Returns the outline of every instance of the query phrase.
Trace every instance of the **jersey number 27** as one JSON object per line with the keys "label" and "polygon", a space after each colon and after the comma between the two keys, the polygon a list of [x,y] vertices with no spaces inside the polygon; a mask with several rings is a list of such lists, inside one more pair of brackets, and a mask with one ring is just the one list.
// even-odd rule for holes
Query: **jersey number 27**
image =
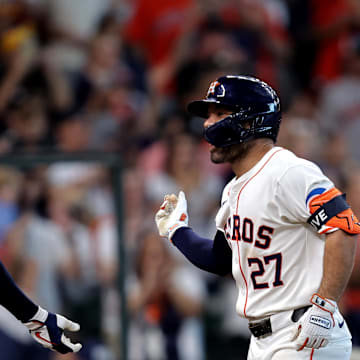
{"label": "jersey number 27", "polygon": [[275,262],[275,273],[274,280],[271,285],[275,287],[284,285],[281,279],[282,257],[282,253],[277,253],[272,255],[264,256],[263,259],[259,258],[248,258],[248,264],[250,268],[257,266],[257,270],[252,271],[251,275],[251,279],[255,290],[269,288],[269,282],[258,282],[257,277],[264,275],[265,271],[265,267],[271,263],[269,262]]}

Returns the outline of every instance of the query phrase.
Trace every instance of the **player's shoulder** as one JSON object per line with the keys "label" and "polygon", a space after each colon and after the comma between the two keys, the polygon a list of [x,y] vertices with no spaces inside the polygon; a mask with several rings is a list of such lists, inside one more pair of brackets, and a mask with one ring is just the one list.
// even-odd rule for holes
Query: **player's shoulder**
{"label": "player's shoulder", "polygon": [[278,154],[277,168],[280,179],[285,173],[302,173],[306,174],[308,172],[317,172],[322,175],[322,172],[319,166],[313,162],[309,160],[299,157],[289,150],[283,148]]}
{"label": "player's shoulder", "polygon": [[311,161],[297,156],[289,150],[283,148],[283,151],[279,152],[279,157],[277,163],[277,170],[276,179],[275,179],[278,184],[284,182],[288,183],[290,182],[295,184],[298,183],[304,183],[308,184],[314,181],[322,181],[324,180],[329,181],[326,175],[325,175],[317,164]]}

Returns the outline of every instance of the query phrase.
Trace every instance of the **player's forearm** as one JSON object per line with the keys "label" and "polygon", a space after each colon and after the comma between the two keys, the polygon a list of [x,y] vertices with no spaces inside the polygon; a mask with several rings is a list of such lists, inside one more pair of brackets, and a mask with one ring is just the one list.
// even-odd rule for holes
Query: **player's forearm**
{"label": "player's forearm", "polygon": [[27,321],[34,316],[38,309],[38,306],[33,303],[18,287],[13,280],[11,276],[0,261],[0,280],[1,288],[0,305],[4,306],[7,310],[11,312],[16,318],[23,322]]}
{"label": "player's forearm", "polygon": [[232,254],[222,233],[218,231],[214,240],[203,238],[199,236],[190,228],[186,227],[182,227],[176,231],[172,238],[174,245],[184,254],[186,258],[196,266],[203,270],[220,275],[225,275],[231,272],[232,260]]}
{"label": "player's forearm", "polygon": [[324,297],[338,302],[344,291],[350,278],[354,263],[356,248],[357,237],[351,236],[340,230],[339,230],[327,235],[326,240],[323,267],[323,277],[318,294]]}

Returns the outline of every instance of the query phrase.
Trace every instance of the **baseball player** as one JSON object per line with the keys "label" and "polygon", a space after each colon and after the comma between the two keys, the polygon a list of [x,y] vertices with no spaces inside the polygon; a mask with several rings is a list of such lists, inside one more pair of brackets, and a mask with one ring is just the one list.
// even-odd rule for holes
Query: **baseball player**
{"label": "baseball player", "polygon": [[256,78],[244,76],[223,76],[210,85],[206,98],[189,104],[188,111],[204,119],[204,137],[210,144],[211,160],[215,163],[229,162],[236,176],[224,188],[220,208],[216,217],[217,232],[213,240],[199,237],[188,225],[187,204],[183,191],[177,195],[167,195],[155,218],[160,235],[168,237],[177,248],[194,264],[203,270],[222,275],[232,273],[238,289],[236,311],[239,315],[248,319],[252,336],[247,360],[295,360],[299,359],[326,360],[346,360],[350,358],[352,345],[349,330],[338,308],[337,304],[348,282],[353,266],[356,243],[356,234],[360,234],[360,225],[343,195],[314,163],[297,157],[291,152],[275,145],[281,118],[279,97],[270,86]]}
{"label": "baseball player", "polygon": [[78,352],[83,346],[79,343],[73,344],[68,337],[64,334],[64,330],[73,331],[79,331],[80,325],[71,321],[60,315],[51,313],[33,303],[17,286],[1,262],[0,263],[0,282],[2,290],[0,297],[0,304],[10,312],[27,327],[32,337],[39,343],[46,348],[64,354],[71,352]]}

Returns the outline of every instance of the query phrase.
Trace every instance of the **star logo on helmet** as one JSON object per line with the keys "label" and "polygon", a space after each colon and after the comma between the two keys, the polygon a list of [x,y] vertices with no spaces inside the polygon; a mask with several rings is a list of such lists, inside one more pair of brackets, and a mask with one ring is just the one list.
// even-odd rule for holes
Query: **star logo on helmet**
{"label": "star logo on helmet", "polygon": [[215,81],[210,84],[207,94],[207,98],[211,95],[218,97],[224,97],[225,95],[225,88],[220,82],[216,81]]}

